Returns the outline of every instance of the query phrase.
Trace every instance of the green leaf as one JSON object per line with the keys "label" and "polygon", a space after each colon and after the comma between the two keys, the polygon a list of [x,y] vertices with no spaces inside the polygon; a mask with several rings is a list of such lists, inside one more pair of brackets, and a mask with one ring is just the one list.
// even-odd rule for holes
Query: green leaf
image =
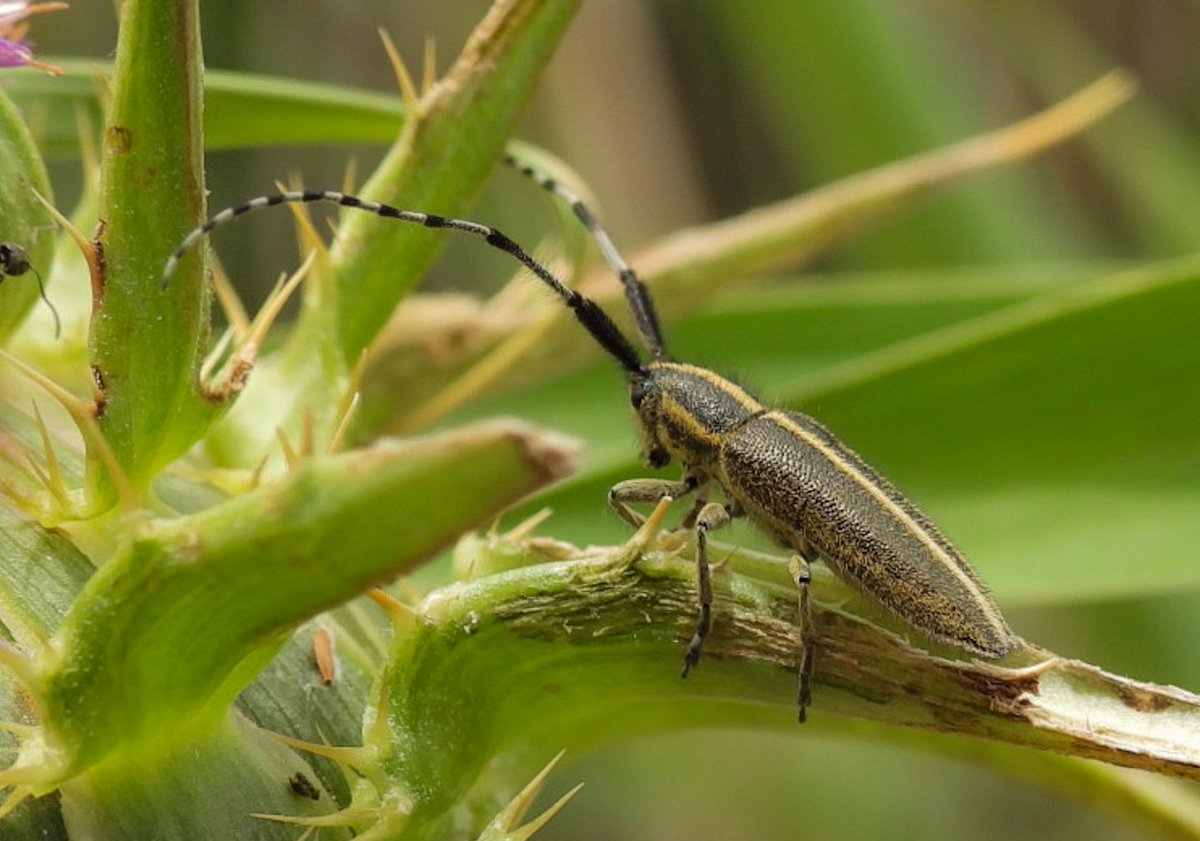
{"label": "green leaf", "polygon": [[[776,152],[794,180],[826,181],[871,168],[883,162],[971,132],[986,121],[981,78],[963,71],[963,61],[933,16],[863,0],[808,6],[777,0],[746,5],[713,5],[710,23],[722,47],[730,51],[741,78],[780,146]],[[842,260],[848,264],[897,267],[957,264],[992,260],[1064,257],[1087,245],[1084,237],[1072,237],[1072,209],[1046,184],[1025,171],[965,187],[874,235]],[[1069,82],[1076,86],[1088,76],[1075,76]]]}
{"label": "green leaf", "polygon": [[[405,113],[400,97],[350,87],[255,74],[209,69],[204,72],[204,97],[203,132],[205,148],[210,151],[257,147],[266,145],[362,142],[390,143],[397,135]],[[24,112],[37,114],[41,131],[38,146],[51,158],[79,158],[79,113],[86,113],[95,125],[102,122],[101,106],[102,88],[96,74],[111,75],[113,67],[90,59],[50,57],[51,61],[65,71],[60,78],[30,72],[5,79],[7,92]],[[313,119],[314,111],[320,111],[321,119]]]}
{"label": "green leaf", "polygon": [[[1167,256],[1200,249],[1200,234],[1190,220],[1200,213],[1200,158],[1196,156],[1194,130],[1190,120],[1164,107],[1164,97],[1152,82],[1123,115],[1082,140],[1095,167],[1102,173],[1107,188],[1115,193],[1110,210],[1141,252]],[[981,16],[977,29],[1002,56],[1022,82],[1052,97],[1061,93],[1063,87],[1113,65],[1114,57],[1096,34],[1056,3],[1021,1],[999,4],[973,2],[966,4]],[[1153,69],[1146,68],[1148,78],[1154,80]],[[1117,227],[1107,220],[1106,231]]]}
{"label": "green leaf", "polygon": [[1188,558],[1196,537],[1194,513],[1200,500],[1192,467],[1200,461],[1200,429],[1193,423],[1200,375],[1192,361],[1200,356],[1200,334],[1180,315],[1200,306],[1200,262],[1191,258],[1110,275],[925,337],[919,347],[894,346],[877,370],[822,389],[805,389],[804,402],[929,509],[985,572],[984,578],[1017,601],[1043,602],[1171,592],[1200,587],[1200,574]]}
{"label": "green leaf", "polygon": [[[293,826],[270,821],[256,815],[307,817],[330,814],[337,806],[326,794],[315,800],[294,793],[288,781],[298,772],[313,782],[316,775],[304,761],[267,734],[233,714],[212,732],[195,735],[183,744],[146,746],[137,751],[118,754],[67,783],[62,789],[63,819],[74,837],[100,841],[122,841],[139,838],[161,841],[193,841],[200,838],[249,839],[256,841],[294,841],[299,831]],[[324,829],[322,839],[349,839],[346,829]]]}
{"label": "green leaf", "polygon": [[61,534],[48,530],[5,504],[0,504],[0,622],[10,638],[27,645],[52,633],[58,626],[95,568],[89,559]]}
{"label": "green leaf", "polygon": [[[262,729],[312,744],[353,745],[361,742],[364,711],[375,679],[380,670],[388,638],[386,620],[378,606],[363,597],[303,625],[262,672],[239,696],[236,707]],[[307,758],[316,776],[342,807],[351,804],[351,793],[341,769],[330,759],[314,755]],[[321,674],[314,655],[315,636],[319,631],[328,634],[334,657],[335,672],[328,684]]]}

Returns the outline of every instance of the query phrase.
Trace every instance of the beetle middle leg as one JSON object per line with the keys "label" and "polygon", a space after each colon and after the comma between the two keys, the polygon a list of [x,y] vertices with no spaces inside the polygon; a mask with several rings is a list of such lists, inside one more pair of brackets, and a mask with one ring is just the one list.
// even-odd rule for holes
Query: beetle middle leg
{"label": "beetle middle leg", "polygon": [[687,677],[690,669],[698,664],[704,642],[711,628],[711,607],[713,599],[708,551],[707,534],[726,526],[732,517],[742,513],[729,505],[706,501],[704,484],[694,476],[686,475],[683,479],[676,481],[649,479],[628,480],[615,485],[609,492],[609,503],[620,516],[637,529],[645,519],[628,506],[632,503],[644,503],[657,502],[665,498],[675,499],[698,490],[698,500],[684,520],[684,525],[694,525],[696,533],[696,563],[699,607],[695,632],[685,654],[681,677]]}
{"label": "beetle middle leg", "polygon": [[690,530],[694,528],[700,513],[708,503],[708,490],[707,485],[699,488],[693,504],[686,515],[680,520],[676,528],[677,530],[682,529]]}
{"label": "beetle middle leg", "polygon": [[700,510],[695,519],[696,537],[696,556],[699,608],[696,629],[685,654],[681,676],[686,678],[691,668],[698,664],[705,639],[711,629],[711,607],[713,599],[707,537],[708,533],[720,529],[729,523],[733,512],[728,506],[718,503],[707,503]]}

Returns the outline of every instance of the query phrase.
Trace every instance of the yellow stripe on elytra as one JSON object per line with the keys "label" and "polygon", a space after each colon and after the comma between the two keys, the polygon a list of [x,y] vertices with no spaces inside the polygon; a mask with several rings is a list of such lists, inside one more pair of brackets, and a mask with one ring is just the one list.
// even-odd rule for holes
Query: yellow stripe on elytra
{"label": "yellow stripe on elytra", "polygon": [[[833,465],[870,494],[875,500],[895,517],[951,571],[969,591],[979,596],[980,603],[985,603],[986,599],[979,585],[966,573],[958,562],[929,533],[923,526],[851,463],[847,462],[837,450],[830,447],[826,442],[780,412],[773,411],[762,417],[772,420],[824,455]],[[992,622],[998,628],[1003,629],[1002,623]]]}

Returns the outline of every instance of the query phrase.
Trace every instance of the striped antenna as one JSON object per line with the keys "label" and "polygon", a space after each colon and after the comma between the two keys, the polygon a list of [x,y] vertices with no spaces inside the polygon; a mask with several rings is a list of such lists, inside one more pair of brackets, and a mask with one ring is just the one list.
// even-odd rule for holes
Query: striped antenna
{"label": "striped antenna", "polygon": [[507,153],[504,159],[506,163],[564,201],[592,237],[606,262],[618,274],[639,334],[654,360],[663,361],[667,356],[663,337],[653,301],[645,285],[625,260],[595,215],[578,196],[556,179]]}
{"label": "striped antenna", "polygon": [[433,229],[446,229],[470,235],[513,257],[558,295],[572,311],[579,322],[614,359],[629,373],[642,373],[643,367],[637,351],[606,314],[595,302],[563,284],[551,271],[535,259],[513,240],[495,228],[475,222],[402,209],[335,191],[293,191],[258,197],[240,205],[223,210],[189,233],[165,262],[161,283],[163,289],[167,288],[181,258],[201,240],[215,229],[250,211],[291,203],[295,204],[325,202],[362,210],[379,216]]}

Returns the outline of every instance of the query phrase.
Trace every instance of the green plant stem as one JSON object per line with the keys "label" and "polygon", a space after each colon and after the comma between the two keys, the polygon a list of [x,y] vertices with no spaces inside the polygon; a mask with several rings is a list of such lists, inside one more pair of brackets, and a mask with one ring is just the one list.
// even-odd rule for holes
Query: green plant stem
{"label": "green plant stem", "polygon": [[[94,305],[91,324],[90,351],[99,424],[134,491],[145,491],[157,473],[191,446],[222,408],[202,395],[198,375],[209,335],[209,293],[200,258],[188,258],[167,289],[160,285],[162,264],[184,235],[204,217],[200,91],[202,71],[197,0],[131,0],[122,5],[113,90],[103,142],[99,276],[92,277]],[[99,510],[115,499],[114,481],[94,453],[90,453],[88,487]]]}
{"label": "green plant stem", "polygon": [[[698,725],[766,728],[796,734],[795,677],[800,651],[796,599],[781,561],[739,552],[717,576],[716,624],[700,668],[682,682],[678,677],[682,643],[691,636],[695,615],[690,551],[671,535],[631,566],[629,546],[487,574],[432,594],[398,640],[390,672],[386,720],[392,729],[384,767],[417,796],[405,838],[435,837],[484,769],[506,758],[525,773],[560,749],[582,750],[643,732]],[[1194,736],[1200,726],[1200,698],[1180,690],[1139,683],[1029,647],[999,665],[952,658],[921,643],[912,633],[821,570],[815,583],[817,646],[810,728],[839,727],[846,717],[1038,749],[1200,781],[1200,751]],[[1164,799],[1127,796],[1115,805],[1161,825],[1195,825],[1195,815],[1175,811]],[[1092,766],[1055,760],[1056,774],[1087,777],[1095,785]],[[486,550],[477,551],[472,562],[487,571]],[[1119,792],[1124,784],[1115,778],[1106,783]],[[515,560],[502,552],[506,568]]]}
{"label": "green plant stem", "polygon": [[383,441],[353,453],[309,459],[287,478],[192,515],[165,522],[128,522],[130,534],[101,569],[89,579],[48,645],[36,647],[22,668],[39,711],[41,731],[23,744],[17,764],[0,774],[0,785],[22,785],[41,793],[122,748],[163,743],[205,732],[277,651],[289,632],[304,620],[358,594],[372,584],[410,570],[468,529],[565,471],[574,452],[568,441],[515,422],[493,422],[414,442]]}
{"label": "green plant stem", "polygon": [[[319,265],[306,284],[300,316],[286,343],[274,359],[263,361],[232,414],[210,436],[209,453],[222,464],[257,465],[280,427],[293,432],[306,417],[323,440],[337,421],[335,408],[355,366],[400,301],[418,281],[446,243],[445,234],[377,218],[369,214],[347,212],[326,266]],[[463,216],[501,154],[539,75],[578,5],[578,0],[505,1],[496,3],[472,35],[447,75],[409,106],[401,132],[382,164],[360,192],[373,199],[438,215]]]}

